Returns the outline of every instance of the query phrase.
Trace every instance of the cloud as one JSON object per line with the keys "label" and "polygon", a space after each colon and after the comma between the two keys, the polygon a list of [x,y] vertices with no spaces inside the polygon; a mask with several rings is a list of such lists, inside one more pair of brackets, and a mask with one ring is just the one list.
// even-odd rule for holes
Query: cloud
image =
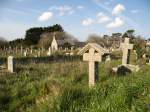
{"label": "cloud", "polygon": [[122,13],[124,10],[125,12],[125,6],[121,4],[119,4],[115,6],[113,10],[112,14],[115,15]]}
{"label": "cloud", "polygon": [[110,28],[116,28],[120,27],[124,25],[124,20],[120,19],[122,18],[116,17],[115,20],[110,23],[105,27]]}
{"label": "cloud", "polygon": [[54,10],[59,11],[59,16],[63,16],[67,14],[71,15],[72,14],[76,11],[73,10],[73,7],[66,5],[62,5],[64,6],[54,6],[50,7],[49,11],[50,10]]}
{"label": "cloud", "polygon": [[88,26],[93,24],[94,22],[94,20],[90,18],[88,18],[82,21],[82,23],[83,26]]}
{"label": "cloud", "polygon": [[136,14],[140,11],[138,10],[131,10],[131,13]]}
{"label": "cloud", "polygon": [[37,19],[40,21],[46,21],[52,18],[53,17],[53,13],[51,12],[45,12]]}
{"label": "cloud", "polygon": [[98,23],[105,23],[111,20],[110,18],[101,12],[97,14]]}
{"label": "cloud", "polygon": [[82,6],[77,6],[77,9],[80,10],[84,9],[84,7]]}

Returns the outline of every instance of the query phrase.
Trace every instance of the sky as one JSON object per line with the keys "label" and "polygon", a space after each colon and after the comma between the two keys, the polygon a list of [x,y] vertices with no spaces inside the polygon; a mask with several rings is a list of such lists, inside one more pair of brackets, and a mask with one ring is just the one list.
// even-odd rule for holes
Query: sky
{"label": "sky", "polygon": [[4,37],[7,40],[12,40],[18,38],[24,38],[26,30],[32,27],[43,27],[50,26],[56,24],[61,24],[65,31],[73,35],[81,41],[85,41],[90,34],[95,34],[102,35],[106,34],[110,35],[116,32],[124,32],[130,29],[135,29],[135,34],[143,36],[145,38],[150,38],[150,30],[149,32],[150,26],[150,0],[0,0],[0,37]]}

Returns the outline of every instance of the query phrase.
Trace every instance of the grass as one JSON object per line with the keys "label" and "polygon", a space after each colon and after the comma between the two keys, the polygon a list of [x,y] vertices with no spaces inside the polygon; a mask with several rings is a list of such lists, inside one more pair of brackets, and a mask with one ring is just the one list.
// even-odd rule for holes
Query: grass
{"label": "grass", "polygon": [[101,63],[99,68],[101,73],[99,75],[100,79],[94,88],[88,88],[88,63],[76,61],[77,62],[72,62],[43,64],[17,65],[17,73],[12,74],[0,75],[0,110],[3,112],[150,112],[150,67],[145,65],[139,72],[129,74],[125,76],[115,76],[111,74],[110,69],[111,68],[120,64],[120,61],[113,61],[105,63]]}

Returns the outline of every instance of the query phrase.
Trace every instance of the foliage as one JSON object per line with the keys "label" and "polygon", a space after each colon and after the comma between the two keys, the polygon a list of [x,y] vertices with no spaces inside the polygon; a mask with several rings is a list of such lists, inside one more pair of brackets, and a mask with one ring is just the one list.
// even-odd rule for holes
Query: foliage
{"label": "foliage", "polygon": [[14,40],[9,42],[9,46],[15,47],[16,46],[20,47],[18,46],[24,46],[24,39],[16,39]]}
{"label": "foliage", "polygon": [[[55,32],[55,36],[56,40],[63,40],[67,43],[66,44],[69,44],[69,48],[71,44],[73,44],[78,41],[77,39],[70,34],[69,34],[66,32]],[[54,33],[50,32],[45,32],[47,33],[43,33],[41,36],[41,39],[39,40],[38,45],[39,47],[43,47],[48,48],[50,45],[51,47],[52,38],[53,40]],[[65,47],[66,45],[63,46]]]}
{"label": "foliage", "polygon": [[143,39],[139,38],[138,37],[135,41],[134,39],[134,48],[136,51],[138,59],[140,59],[146,51],[145,47],[146,45],[145,41]]}
{"label": "foliage", "polygon": [[0,48],[4,48],[2,47],[6,46],[4,47],[8,46],[8,43],[4,38],[0,37]]}
{"label": "foliage", "polygon": [[13,74],[1,75],[0,80],[0,111],[19,111],[24,112],[22,111],[33,112],[37,111],[40,112],[79,112],[149,112],[150,106],[150,86],[149,88],[150,82],[150,71],[149,66],[144,66],[139,72],[135,73],[131,73],[121,77],[113,76],[108,72],[108,67],[112,67],[117,66],[120,62],[112,60],[110,63],[101,63],[99,67],[100,71],[100,79],[94,88],[88,88],[88,81],[87,72],[88,64],[83,62],[73,62],[42,64],[20,65],[16,65],[19,70],[18,72]]}
{"label": "foliage", "polygon": [[64,31],[62,27],[60,27],[62,26],[57,24],[49,27],[43,27],[45,28],[39,27],[35,28],[31,28],[26,31],[25,41],[26,45],[33,45],[37,44],[40,39],[41,34],[47,32],[63,32]]}
{"label": "foliage", "polygon": [[127,37],[132,39],[135,38],[134,32],[136,31],[132,29],[131,30],[127,30],[122,36],[122,38],[126,38]]}

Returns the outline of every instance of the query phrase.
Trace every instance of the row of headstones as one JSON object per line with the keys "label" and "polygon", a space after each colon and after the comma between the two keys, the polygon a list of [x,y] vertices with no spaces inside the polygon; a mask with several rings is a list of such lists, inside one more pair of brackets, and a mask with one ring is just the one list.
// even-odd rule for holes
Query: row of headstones
{"label": "row of headstones", "polygon": [[16,48],[14,49],[10,48],[6,48],[3,50],[2,50],[4,54],[11,55],[17,54],[21,54],[22,56],[26,57],[30,55],[34,54],[35,57],[39,57],[44,53],[46,53],[48,57],[49,56],[50,56],[52,52],[51,53],[51,49],[50,46],[47,52],[44,48],[40,49],[36,50],[38,49],[31,49],[33,48],[28,49],[30,48],[23,49],[23,47],[21,47],[21,48],[16,50]]}
{"label": "row of headstones", "polygon": [[[48,50],[47,52],[44,48],[36,50],[35,50],[31,48],[32,49],[23,49],[21,46],[21,49],[19,49],[16,51],[12,49],[5,50],[7,51],[4,53],[9,54],[13,54],[21,52],[19,53],[25,57],[29,56],[30,55],[34,54],[34,57],[39,57],[43,54],[46,53],[47,56],[51,56],[53,52],[50,46],[48,49]],[[73,55],[73,52],[68,52],[65,54],[68,55]],[[73,51],[74,48],[72,46],[71,51]],[[67,47],[64,51],[69,51],[68,50]]]}
{"label": "row of headstones", "polygon": [[[10,73],[14,73],[15,68],[15,64],[13,56],[9,56],[7,60],[7,68]],[[47,53],[48,56],[52,55],[51,54],[51,49],[50,47]],[[25,53],[24,55],[26,56],[28,54]]]}

